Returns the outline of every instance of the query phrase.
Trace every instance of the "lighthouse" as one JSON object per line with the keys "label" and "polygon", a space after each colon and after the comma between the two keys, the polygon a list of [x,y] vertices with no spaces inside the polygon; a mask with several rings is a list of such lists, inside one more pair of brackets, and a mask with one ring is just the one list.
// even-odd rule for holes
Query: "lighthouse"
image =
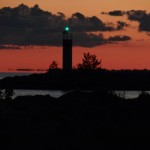
{"label": "lighthouse", "polygon": [[63,70],[66,71],[71,71],[72,69],[72,36],[70,32],[70,28],[67,26],[66,26],[63,32]]}

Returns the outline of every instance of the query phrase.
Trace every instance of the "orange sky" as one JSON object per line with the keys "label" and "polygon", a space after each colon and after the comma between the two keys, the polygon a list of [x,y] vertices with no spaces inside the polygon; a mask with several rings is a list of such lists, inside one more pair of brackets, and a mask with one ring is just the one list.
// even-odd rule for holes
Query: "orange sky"
{"label": "orange sky", "polygon": [[[112,69],[150,69],[150,53],[149,46],[150,46],[149,42],[142,42],[136,41],[135,45],[131,45],[130,42],[119,44],[118,43],[116,48],[116,44],[111,45],[113,44],[104,45],[92,48],[74,47],[73,50],[73,66],[77,65],[76,64],[81,62],[83,55],[83,53],[88,52],[92,54],[96,54],[98,58],[98,59],[102,60],[102,66],[103,68]],[[50,47],[46,46],[42,47],[37,47],[37,46],[33,48],[35,49],[29,48],[21,50],[1,50],[0,53],[0,70],[4,71],[8,71],[8,69],[24,68],[35,69],[47,69],[52,61],[55,60],[59,63],[59,67],[62,67],[62,48],[60,47]]]}
{"label": "orange sky", "polygon": [[124,10],[139,9],[146,10],[150,11],[150,1],[148,0],[0,0],[0,7],[9,6],[15,7],[21,3],[28,4],[26,5],[32,6],[35,4],[39,4],[41,8],[52,12],[55,13],[59,12],[63,12],[68,15],[70,15],[70,14],[78,11],[88,15],[97,15],[102,11],[119,10],[117,9]]}
{"label": "orange sky", "polygon": [[[76,0],[72,1],[68,0],[33,0],[35,1],[29,0],[0,0],[0,7],[9,6],[13,7],[17,6],[21,3],[27,4],[28,6],[32,6],[35,4],[39,4],[40,8],[50,11],[53,13],[62,12],[69,16],[75,12],[82,12],[86,16],[96,15],[100,18],[105,22],[111,21],[114,22],[121,20],[131,24],[131,27],[119,32],[104,32],[104,36],[108,37],[112,35],[128,35],[132,37],[132,40],[128,42],[124,42],[119,44],[110,44],[99,46],[93,48],[75,47],[73,49],[73,66],[82,61],[83,52],[89,52],[93,54],[96,54],[98,58],[102,60],[102,67],[109,69],[150,69],[150,49],[149,51],[150,43],[150,36],[148,36],[146,32],[140,32],[137,30],[138,24],[137,22],[132,22],[127,20],[126,17],[112,17],[99,14],[103,11],[118,10],[128,10],[135,9],[146,10],[150,12],[150,0],[85,0]],[[28,48],[20,50],[0,50],[0,71],[7,71],[10,69],[22,68],[41,69],[47,69],[52,61],[53,60],[57,60],[59,63],[59,67],[61,67],[62,59],[62,47],[51,47],[45,46],[47,47],[40,47]]]}

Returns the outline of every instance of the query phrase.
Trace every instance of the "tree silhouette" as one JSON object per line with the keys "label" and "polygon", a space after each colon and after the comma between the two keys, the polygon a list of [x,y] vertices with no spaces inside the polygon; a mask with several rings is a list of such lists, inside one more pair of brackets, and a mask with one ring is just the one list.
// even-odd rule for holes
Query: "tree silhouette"
{"label": "tree silhouette", "polygon": [[50,65],[49,70],[52,69],[58,69],[58,65],[57,61],[52,61],[52,63]]}
{"label": "tree silhouette", "polygon": [[84,56],[82,60],[82,63],[77,65],[77,69],[79,69],[92,70],[100,68],[101,62],[101,60],[98,60],[96,56],[96,55],[88,53],[90,52],[87,53],[83,53]]}
{"label": "tree silhouette", "polygon": [[5,100],[12,100],[13,95],[15,94],[13,90],[14,89],[5,89],[3,96]]}
{"label": "tree silhouette", "polygon": [[4,99],[3,98],[3,93],[0,89],[0,100]]}

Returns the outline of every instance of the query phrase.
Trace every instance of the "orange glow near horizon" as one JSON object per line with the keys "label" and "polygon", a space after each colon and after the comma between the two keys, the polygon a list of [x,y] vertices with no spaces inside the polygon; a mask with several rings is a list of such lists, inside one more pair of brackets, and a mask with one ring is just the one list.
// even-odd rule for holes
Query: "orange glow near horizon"
{"label": "orange glow near horizon", "polygon": [[[77,66],[75,65],[82,62],[83,53],[88,52],[92,53],[90,54],[95,54],[99,60],[102,60],[102,68],[110,69],[150,69],[150,58],[149,60],[150,53],[149,49],[150,45],[150,43],[148,42],[144,44],[144,47],[142,42],[135,42],[134,46],[129,43],[119,44],[110,44],[96,47],[92,48],[74,47],[73,48],[73,66]],[[59,63],[58,67],[62,69],[62,48],[60,47],[49,47],[47,46],[39,47],[35,46],[37,47],[18,50],[1,50],[0,53],[0,71],[3,72],[8,72],[9,70],[16,69],[48,69],[52,61],[55,60]]]}

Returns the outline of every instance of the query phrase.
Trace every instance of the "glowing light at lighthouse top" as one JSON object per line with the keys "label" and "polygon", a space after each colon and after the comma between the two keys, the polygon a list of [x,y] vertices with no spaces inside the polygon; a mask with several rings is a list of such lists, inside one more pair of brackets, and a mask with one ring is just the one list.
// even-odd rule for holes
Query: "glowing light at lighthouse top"
{"label": "glowing light at lighthouse top", "polygon": [[67,26],[65,28],[66,33],[67,32],[71,29]]}
{"label": "glowing light at lighthouse top", "polygon": [[71,41],[72,37],[72,34],[70,32],[70,27],[69,26],[65,26],[64,28],[63,35],[63,39],[68,39],[66,40],[70,39]]}

